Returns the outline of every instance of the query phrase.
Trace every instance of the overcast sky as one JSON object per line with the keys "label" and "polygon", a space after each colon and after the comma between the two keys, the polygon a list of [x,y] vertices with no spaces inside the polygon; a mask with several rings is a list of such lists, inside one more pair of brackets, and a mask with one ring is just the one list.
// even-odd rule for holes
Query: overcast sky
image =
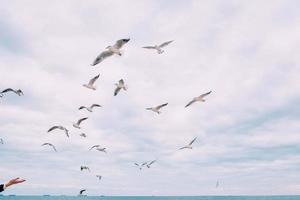
{"label": "overcast sky", "polygon": [[[71,0],[29,0],[25,1],[1,0],[0,15],[0,89],[9,88],[22,89],[25,95],[21,97],[9,93],[0,99],[0,136],[4,141],[4,145],[0,145],[0,183],[17,176],[26,178],[27,182],[7,190],[4,194],[56,194],[77,195],[80,189],[87,189],[87,195],[175,195],[300,194],[300,77],[300,12],[300,0],[255,0],[251,1],[183,0],[118,0]],[[122,38],[132,39],[124,47],[124,56],[112,56],[93,68],[89,65],[105,47]],[[158,44],[170,40],[175,40],[160,55],[141,46]],[[212,89],[211,94],[204,103],[197,103],[187,108],[183,108],[192,98]],[[113,97],[114,85],[122,77],[128,86],[128,91],[121,91],[118,96]],[[97,90],[91,91],[81,86],[98,73]],[[133,163],[158,159],[151,169],[139,170]],[[103,106],[92,113],[77,110],[79,106],[97,103]],[[47,132],[52,125],[64,125],[71,131],[69,139],[61,131]],[[158,115],[144,108],[167,102],[168,106]],[[80,130],[72,128],[72,123],[82,117],[89,117]],[[108,154],[87,150],[95,143],[107,148]],[[175,151],[197,137],[193,150]],[[57,153],[46,147],[40,147],[45,141],[57,145]],[[91,172],[80,172],[80,165],[89,165]],[[104,178],[98,182],[95,174],[101,174]],[[87,138],[80,137],[79,133],[87,133]],[[220,188],[215,188],[216,181],[220,181]]]}

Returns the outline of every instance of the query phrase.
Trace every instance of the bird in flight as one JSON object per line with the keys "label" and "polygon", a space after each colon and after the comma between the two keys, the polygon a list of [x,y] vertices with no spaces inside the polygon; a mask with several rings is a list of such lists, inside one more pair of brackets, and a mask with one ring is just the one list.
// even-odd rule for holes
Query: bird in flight
{"label": "bird in flight", "polygon": [[152,164],[153,164],[157,161],[155,160],[154,160],[150,162],[146,165],[148,169],[149,168],[150,168]]}
{"label": "bird in flight", "polygon": [[60,125],[56,126],[54,126],[50,128],[47,132],[50,132],[56,129],[62,130],[65,131],[66,136],[69,137],[69,133],[68,129]]}
{"label": "bird in flight", "polygon": [[48,146],[52,147],[55,152],[57,152],[56,148],[53,144],[49,143],[45,143],[40,146]]}
{"label": "bird in flight", "polygon": [[104,51],[99,55],[96,58],[91,65],[92,66],[94,66],[98,64],[108,57],[109,57],[115,54],[121,56],[122,54],[121,49],[123,46],[125,44],[130,41],[129,37],[128,39],[121,39],[117,41],[116,42],[113,46],[109,46],[105,48],[107,49]]}
{"label": "bird in flight", "polygon": [[194,99],[190,101],[185,107],[187,107],[194,103],[198,101],[205,102],[204,96],[205,97],[210,94],[211,94],[212,91],[209,91],[209,92],[202,94],[199,96],[192,98]]}
{"label": "bird in flight", "polygon": [[89,119],[86,117],[84,118],[79,119],[76,123],[73,123],[73,127],[76,128],[80,129],[81,128],[80,125],[83,121]]}
{"label": "bird in flight", "polygon": [[83,191],[84,192],[87,190],[85,189],[81,190],[80,189],[79,195],[83,195]]}
{"label": "bird in flight", "polygon": [[100,181],[102,178],[102,176],[100,175],[96,175],[96,176]]}
{"label": "bird in flight", "polygon": [[139,168],[141,171],[143,167],[147,165],[147,162],[145,162],[141,164],[135,163],[134,164],[139,167]]}
{"label": "bird in flight", "polygon": [[179,150],[186,149],[192,149],[192,144],[196,141],[197,137],[195,137],[189,144],[185,146],[180,148]]}
{"label": "bird in flight", "polygon": [[94,85],[98,78],[99,78],[100,74],[98,74],[98,75],[91,79],[88,84],[83,84],[83,86],[89,89],[96,90],[96,87]]}
{"label": "bird in flight", "polygon": [[159,45],[149,46],[145,46],[141,48],[152,49],[153,49],[157,51],[158,54],[161,54],[165,51],[161,49],[165,47],[174,41],[172,40],[170,41],[168,41],[163,43]]}
{"label": "bird in flight", "polygon": [[19,90],[15,90],[11,88],[8,88],[4,90],[1,92],[1,98],[3,95],[4,94],[8,92],[13,92],[19,96],[20,96],[24,95],[22,91],[23,90],[17,89]]}
{"label": "bird in flight", "polygon": [[88,170],[90,173],[90,171],[89,167],[85,166],[81,166],[80,169],[81,171],[86,170]]}
{"label": "bird in flight", "polygon": [[122,89],[126,91],[127,90],[127,86],[125,84],[123,79],[121,79],[118,81],[119,82],[115,84],[116,88],[114,92],[114,96],[116,96],[120,91]]}
{"label": "bird in flight", "polygon": [[81,133],[79,136],[86,138],[88,136],[84,133]]}
{"label": "bird in flight", "polygon": [[93,104],[89,107],[81,106],[80,105],[79,110],[85,109],[90,112],[93,112],[93,108],[96,107],[103,107],[101,105],[97,104]]}
{"label": "bird in flight", "polygon": [[150,110],[157,113],[158,114],[162,113],[160,111],[161,108],[166,106],[169,104],[167,103],[163,104],[162,104],[158,106],[154,107],[146,108],[146,110]]}

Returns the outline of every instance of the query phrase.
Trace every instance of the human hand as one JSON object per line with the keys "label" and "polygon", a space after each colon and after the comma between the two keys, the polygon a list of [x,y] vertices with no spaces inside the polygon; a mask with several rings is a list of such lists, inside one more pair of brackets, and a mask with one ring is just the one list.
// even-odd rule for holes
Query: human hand
{"label": "human hand", "polygon": [[5,187],[9,187],[9,186],[21,183],[26,181],[26,180],[18,178],[14,178],[16,179],[13,179],[9,181],[5,184]]}

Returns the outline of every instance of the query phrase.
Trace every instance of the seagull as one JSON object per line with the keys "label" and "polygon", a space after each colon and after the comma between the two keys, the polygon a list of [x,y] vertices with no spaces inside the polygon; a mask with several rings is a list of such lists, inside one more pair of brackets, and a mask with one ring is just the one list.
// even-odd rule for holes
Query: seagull
{"label": "seagull", "polygon": [[146,164],[147,166],[147,162],[145,162],[141,164],[135,163],[134,164],[139,167],[140,170],[142,170],[142,169]]}
{"label": "seagull", "polygon": [[165,47],[174,41],[175,40],[170,40],[172,41],[168,41],[163,43],[159,45],[151,46],[146,46],[141,48],[152,49],[157,50],[158,55],[159,54],[161,54],[165,51],[161,49],[164,47]]}
{"label": "seagull", "polygon": [[122,89],[126,91],[127,90],[127,86],[125,84],[123,79],[121,79],[118,81],[119,82],[115,84],[116,88],[114,92],[114,96],[116,96],[120,91]]}
{"label": "seagull", "polygon": [[95,148],[99,148],[101,146],[97,144],[98,145],[93,145],[89,150],[89,151]]}
{"label": "seagull", "polygon": [[96,175],[96,176],[100,181],[102,178],[102,176],[100,175]]}
{"label": "seagull", "polygon": [[54,145],[50,143],[45,143],[40,146],[51,146],[54,150],[56,153],[57,151]]}
{"label": "seagull", "polygon": [[80,189],[79,195],[83,195],[83,191],[84,192],[87,190],[85,189],[81,190]]}
{"label": "seagull", "polygon": [[73,127],[80,129],[81,127],[80,126],[81,122],[89,118],[86,117],[84,118],[79,119],[76,123],[73,123]]}
{"label": "seagull", "polygon": [[162,113],[159,111],[162,107],[169,105],[167,104],[169,103],[167,103],[154,107],[146,108],[146,110],[150,110],[157,113],[158,114]]}
{"label": "seagull", "polygon": [[126,39],[121,39],[117,41],[116,42],[113,46],[109,46],[105,48],[107,49],[104,51],[99,55],[96,58],[91,65],[92,66],[94,66],[103,61],[104,59],[113,55],[116,54],[120,56],[122,55],[121,50],[120,50],[124,44],[125,44],[130,41],[130,38]]}
{"label": "seagull", "polygon": [[3,94],[9,92],[13,92],[19,96],[20,96],[24,95],[22,91],[23,90],[17,89],[19,90],[15,90],[11,88],[8,88],[4,90],[1,92],[1,98]]}
{"label": "seagull", "polygon": [[146,165],[148,167],[146,168],[151,168],[149,167],[157,161],[155,160],[152,161]]}
{"label": "seagull", "polygon": [[79,110],[85,109],[90,112],[93,112],[93,108],[96,107],[103,107],[101,105],[97,104],[93,104],[89,107],[81,106],[80,105]]}
{"label": "seagull", "polygon": [[192,145],[195,141],[197,138],[196,136],[189,144],[179,149],[179,150],[186,149],[192,149]]}
{"label": "seagull", "polygon": [[205,102],[204,96],[205,97],[211,93],[213,91],[209,91],[209,92],[203,94],[197,97],[193,98],[193,100],[188,103],[185,107],[187,107],[194,103],[198,101]]}
{"label": "seagull", "polygon": [[96,150],[101,151],[105,153],[107,153],[106,148],[103,148],[97,147]]}
{"label": "seagull", "polygon": [[54,126],[50,128],[47,132],[50,132],[56,129],[64,130],[67,137],[69,137],[69,133],[68,129],[65,128],[65,127],[58,125],[60,126]]}
{"label": "seagull", "polygon": [[84,133],[81,133],[79,136],[86,138],[88,136]]}
{"label": "seagull", "polygon": [[81,166],[80,169],[81,171],[86,170],[88,170],[90,173],[90,171],[89,167],[85,166]]}
{"label": "seagull", "polygon": [[0,138],[0,144],[4,144],[4,142],[2,138]]}
{"label": "seagull", "polygon": [[96,86],[95,88],[94,84],[99,77],[100,75],[99,73],[98,75],[91,79],[88,84],[83,84],[83,86],[89,89],[96,90]]}

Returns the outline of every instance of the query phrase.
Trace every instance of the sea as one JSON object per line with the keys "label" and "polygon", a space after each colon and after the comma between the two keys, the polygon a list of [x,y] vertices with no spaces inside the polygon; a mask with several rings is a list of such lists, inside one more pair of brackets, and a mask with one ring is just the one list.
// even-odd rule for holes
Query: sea
{"label": "sea", "polygon": [[298,196],[112,196],[114,197],[108,196],[0,196],[0,200],[300,200],[300,195]]}

